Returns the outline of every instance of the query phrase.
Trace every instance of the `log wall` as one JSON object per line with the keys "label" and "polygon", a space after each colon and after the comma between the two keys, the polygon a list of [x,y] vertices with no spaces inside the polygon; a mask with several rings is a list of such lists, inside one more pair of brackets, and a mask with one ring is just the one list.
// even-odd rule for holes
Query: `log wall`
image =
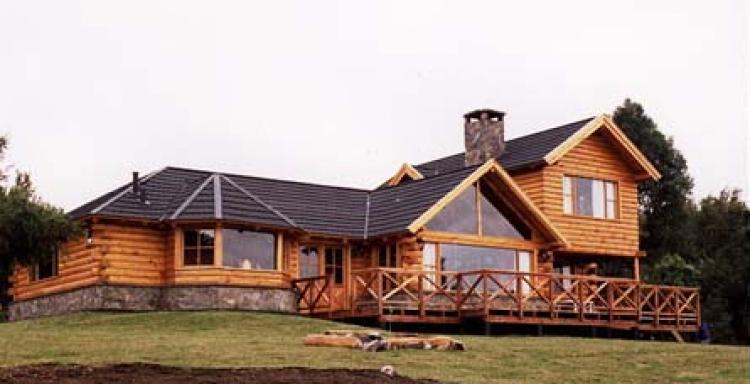
{"label": "log wall", "polygon": [[[572,149],[556,163],[541,169],[512,176],[514,179],[556,226],[571,244],[569,251],[574,252],[628,256],[635,256],[639,250],[637,183],[634,173],[623,156],[613,147],[609,139],[602,133],[595,133]],[[617,219],[604,219],[567,215],[563,213],[562,181],[564,175],[588,177],[618,182],[618,198],[619,210]]]}
{"label": "log wall", "polygon": [[103,257],[102,277],[104,282],[113,284],[159,286],[166,282],[166,270],[168,249],[173,248],[167,244],[170,237],[171,229],[153,226],[142,226],[115,224],[94,224],[94,243]]}
{"label": "log wall", "polygon": [[57,276],[37,281],[30,281],[29,268],[17,267],[12,275],[14,301],[23,300],[98,284],[159,287],[185,285],[224,285],[269,288],[291,288],[291,276],[297,277],[299,244],[295,236],[283,236],[282,271],[246,270],[219,266],[181,267],[181,237],[179,231],[167,226],[117,222],[92,223],[93,242],[87,244],[83,238],[68,242],[61,247]]}
{"label": "log wall", "polygon": [[63,245],[59,251],[58,276],[36,281],[30,281],[30,268],[20,267],[15,268],[11,278],[13,284],[12,293],[15,300],[21,300],[68,290],[98,283],[101,279],[102,255],[95,247],[86,243],[85,239],[81,238],[69,242]]}

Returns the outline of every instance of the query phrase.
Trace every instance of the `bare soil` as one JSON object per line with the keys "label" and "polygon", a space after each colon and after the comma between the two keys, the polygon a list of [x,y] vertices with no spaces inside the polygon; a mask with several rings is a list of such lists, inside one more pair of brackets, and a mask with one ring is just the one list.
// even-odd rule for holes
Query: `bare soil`
{"label": "bare soil", "polygon": [[253,383],[273,384],[288,383],[321,384],[344,383],[370,384],[371,383],[416,384],[439,383],[431,380],[419,380],[398,376],[390,377],[376,370],[320,369],[296,368],[252,368],[230,369],[185,368],[136,363],[93,367],[89,366],[48,364],[8,368],[0,370],[0,383],[43,384],[49,383],[66,384],[120,384],[151,383],[174,384],[197,383],[205,384],[222,383],[236,383],[240,384]]}

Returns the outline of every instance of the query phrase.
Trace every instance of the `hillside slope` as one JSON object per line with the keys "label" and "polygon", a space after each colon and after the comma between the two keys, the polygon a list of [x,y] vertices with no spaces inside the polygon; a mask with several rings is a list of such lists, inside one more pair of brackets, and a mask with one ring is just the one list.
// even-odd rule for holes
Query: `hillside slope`
{"label": "hillside slope", "polygon": [[500,337],[458,336],[467,344],[466,352],[396,351],[376,354],[344,349],[304,347],[301,342],[303,335],[333,328],[352,328],[348,325],[293,316],[234,312],[132,313],[119,314],[85,313],[38,320],[0,324],[0,366],[33,364],[45,362],[92,364],[143,362],[182,366],[215,367],[278,367],[289,366],[323,368],[378,368],[385,364],[393,364],[399,373],[416,378],[430,378],[448,382],[477,383],[527,382],[531,383],[592,382],[648,383],[659,382],[746,382],[749,378],[750,348],[654,342],[554,337]]}

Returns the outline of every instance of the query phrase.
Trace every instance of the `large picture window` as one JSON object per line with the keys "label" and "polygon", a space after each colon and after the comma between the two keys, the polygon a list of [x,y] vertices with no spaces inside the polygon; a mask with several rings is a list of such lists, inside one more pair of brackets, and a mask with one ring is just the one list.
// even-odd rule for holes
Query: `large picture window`
{"label": "large picture window", "polygon": [[237,229],[222,229],[222,235],[223,253],[222,262],[223,266],[246,269],[276,270],[276,237],[273,233],[260,232]]}
{"label": "large picture window", "polygon": [[563,210],[565,214],[583,216],[606,219],[613,219],[617,218],[617,202],[618,196],[616,183],[597,179],[571,176],[564,176],[563,181]]}
{"label": "large picture window", "polygon": [[[500,248],[453,244],[442,244],[426,243],[423,249],[423,270],[428,271],[436,271],[436,254],[439,254],[441,271],[452,272],[461,272],[474,271],[482,269],[516,271],[530,273],[532,266],[532,253],[527,250],[508,249]],[[477,276],[466,276],[466,282],[471,285],[476,281]],[[525,292],[530,288],[524,283],[521,288]],[[500,277],[500,279],[512,279],[511,275]]]}
{"label": "large picture window", "polygon": [[214,256],[215,230],[211,229],[189,229],[183,231],[183,264],[187,266],[210,265],[214,265]]}
{"label": "large picture window", "polygon": [[425,226],[429,229],[438,231],[518,239],[530,238],[530,230],[519,220],[511,220],[512,212],[490,191],[490,187],[485,183],[478,182],[469,187],[446,206]]}

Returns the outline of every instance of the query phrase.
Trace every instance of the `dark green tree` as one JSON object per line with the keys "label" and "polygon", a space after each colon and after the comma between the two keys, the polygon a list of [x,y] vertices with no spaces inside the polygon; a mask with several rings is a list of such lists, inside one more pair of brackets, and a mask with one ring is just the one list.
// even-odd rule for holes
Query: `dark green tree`
{"label": "dark green tree", "polygon": [[[8,279],[14,265],[20,265],[27,266],[53,256],[57,245],[78,234],[80,229],[76,223],[68,219],[62,210],[44,202],[36,195],[28,174],[18,172],[13,184],[7,183],[7,177],[6,173],[0,173],[0,300],[3,305],[7,304]],[[7,148],[7,141],[4,137],[0,137],[0,159]]]}
{"label": "dark green tree", "polygon": [[648,255],[643,262],[644,272],[656,265],[664,255],[672,254],[682,258],[689,263],[693,263],[692,255],[694,255],[691,243],[685,234],[690,224],[691,204],[690,197],[694,182],[688,173],[687,162],[679,150],[675,148],[672,138],[666,136],[658,129],[657,125],[645,112],[641,105],[626,98],[623,104],[616,109],[613,115],[613,120],[648,158],[662,175],[661,180],[641,183],[639,187],[639,200],[641,212],[641,247]]}
{"label": "dark green tree", "polygon": [[749,326],[750,291],[750,212],[745,204],[739,197],[739,192],[724,190],[716,197],[710,196],[702,200],[694,218],[694,229],[693,236],[697,251],[697,264],[701,271],[701,293],[704,303],[704,319],[713,325],[715,336],[722,342],[750,342]]}

